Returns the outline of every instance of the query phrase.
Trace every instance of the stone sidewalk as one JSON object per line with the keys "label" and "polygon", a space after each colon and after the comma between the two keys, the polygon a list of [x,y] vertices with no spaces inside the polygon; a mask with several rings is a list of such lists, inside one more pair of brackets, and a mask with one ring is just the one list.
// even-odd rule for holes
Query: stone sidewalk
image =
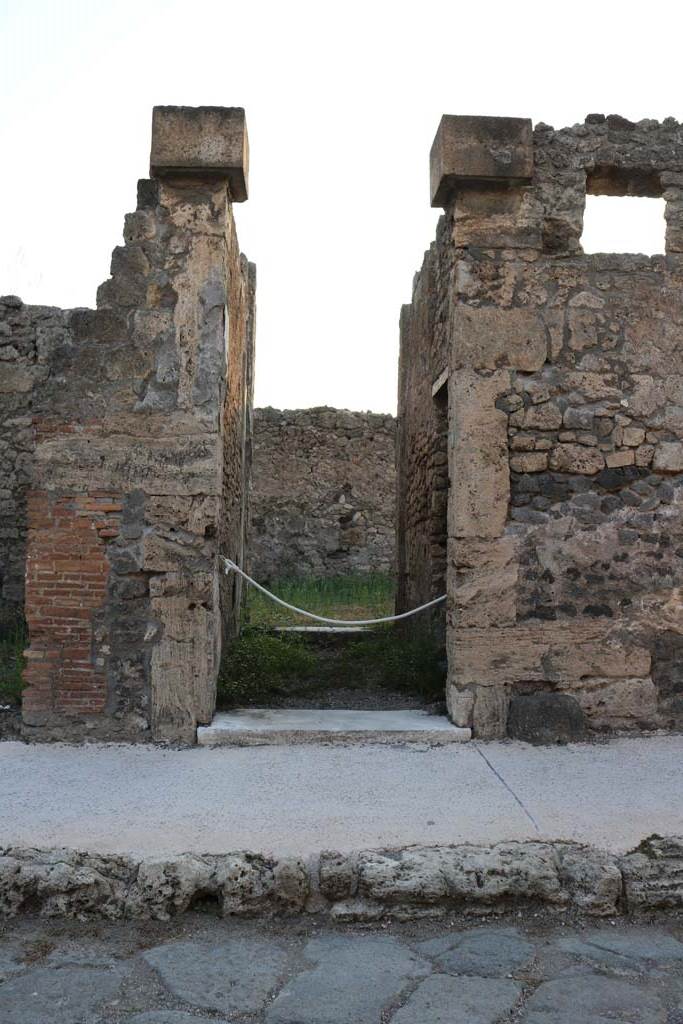
{"label": "stone sidewalk", "polygon": [[616,739],[603,743],[538,748],[515,742],[455,744],[441,749],[423,745],[270,747],[173,750],[149,746],[105,745],[66,746],[0,742],[0,846],[59,847],[99,853],[166,857],[188,852],[220,854],[245,849],[269,856],[311,858],[328,849],[342,851],[534,840],[581,842],[618,855],[632,849],[649,835],[683,835],[683,735]]}
{"label": "stone sidewalk", "polygon": [[0,1020],[5,1024],[235,1024],[605,1024],[681,1024],[683,1016],[683,926],[681,919],[634,925],[611,922],[595,927],[541,915],[474,924],[462,921],[369,929],[336,929],[298,918],[266,926],[222,921],[194,913],[169,924],[84,925],[73,922],[56,924],[26,918],[0,929]]}

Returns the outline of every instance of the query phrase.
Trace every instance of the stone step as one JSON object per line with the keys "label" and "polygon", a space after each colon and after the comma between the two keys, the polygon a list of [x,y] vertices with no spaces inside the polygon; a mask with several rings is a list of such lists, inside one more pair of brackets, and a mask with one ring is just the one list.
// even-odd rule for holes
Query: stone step
{"label": "stone step", "polygon": [[198,727],[196,740],[200,746],[220,746],[277,745],[319,743],[351,743],[358,744],[419,742],[431,745],[441,745],[466,741],[471,738],[471,730],[454,726],[445,716],[434,715],[419,709],[390,710],[290,709],[263,709],[253,708],[216,713],[210,726]]}
{"label": "stone step", "polygon": [[294,626],[272,626],[268,631],[271,635],[285,638],[294,637],[303,641],[311,647],[330,648],[342,648],[348,643],[362,639],[369,639],[377,636],[380,632],[385,631],[388,627],[358,626],[305,626],[298,625]]}
{"label": "stone step", "polygon": [[364,626],[276,626],[272,628],[272,632],[279,634],[295,634],[314,637],[319,635],[322,636],[331,636],[365,633],[374,631],[372,627]]}

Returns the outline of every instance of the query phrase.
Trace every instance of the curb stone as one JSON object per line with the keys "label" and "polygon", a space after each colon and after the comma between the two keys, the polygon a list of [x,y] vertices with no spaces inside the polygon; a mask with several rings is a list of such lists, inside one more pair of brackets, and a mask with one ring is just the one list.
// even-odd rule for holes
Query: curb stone
{"label": "curb stone", "polygon": [[246,851],[214,855],[181,854],[164,860],[89,853],[72,849],[0,848],[0,918],[30,912],[50,917],[166,920],[187,910],[213,906],[224,916],[265,916],[305,912],[326,913],[336,921],[371,921],[386,917],[401,919],[440,916],[448,912],[499,912],[526,905],[575,910],[593,916],[623,915],[633,911],[683,908],[683,837],[652,835],[626,855],[618,856],[587,846],[565,842],[529,842],[408,848],[396,851],[365,851],[347,854],[326,850],[307,862],[296,857],[272,858]]}

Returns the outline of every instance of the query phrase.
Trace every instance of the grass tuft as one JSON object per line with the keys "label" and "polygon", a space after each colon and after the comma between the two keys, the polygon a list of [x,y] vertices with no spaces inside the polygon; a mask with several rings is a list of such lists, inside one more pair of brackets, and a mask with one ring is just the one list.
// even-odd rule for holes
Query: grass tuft
{"label": "grass tuft", "polygon": [[[353,575],[323,579],[309,578],[287,578],[274,580],[268,587],[274,594],[291,604],[320,615],[348,620],[385,617],[394,613],[395,582],[390,575],[378,574]],[[245,622],[253,626],[273,627],[279,625],[315,625],[314,621],[282,608],[247,584],[245,608]]]}

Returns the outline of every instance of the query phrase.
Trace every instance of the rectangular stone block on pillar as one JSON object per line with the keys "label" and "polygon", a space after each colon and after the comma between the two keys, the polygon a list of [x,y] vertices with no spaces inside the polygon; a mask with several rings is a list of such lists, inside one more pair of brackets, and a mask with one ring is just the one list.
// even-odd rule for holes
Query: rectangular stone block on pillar
{"label": "rectangular stone block on pillar", "polygon": [[165,106],[156,106],[153,113],[150,172],[153,177],[179,177],[196,175],[205,178],[213,177],[228,180],[232,202],[242,202],[248,198],[248,181],[249,147],[244,108]]}
{"label": "rectangular stone block on pillar", "polygon": [[522,184],[530,182],[533,172],[532,122],[525,118],[443,115],[430,154],[431,206],[446,207],[456,188],[484,182],[500,182],[508,184]]}

